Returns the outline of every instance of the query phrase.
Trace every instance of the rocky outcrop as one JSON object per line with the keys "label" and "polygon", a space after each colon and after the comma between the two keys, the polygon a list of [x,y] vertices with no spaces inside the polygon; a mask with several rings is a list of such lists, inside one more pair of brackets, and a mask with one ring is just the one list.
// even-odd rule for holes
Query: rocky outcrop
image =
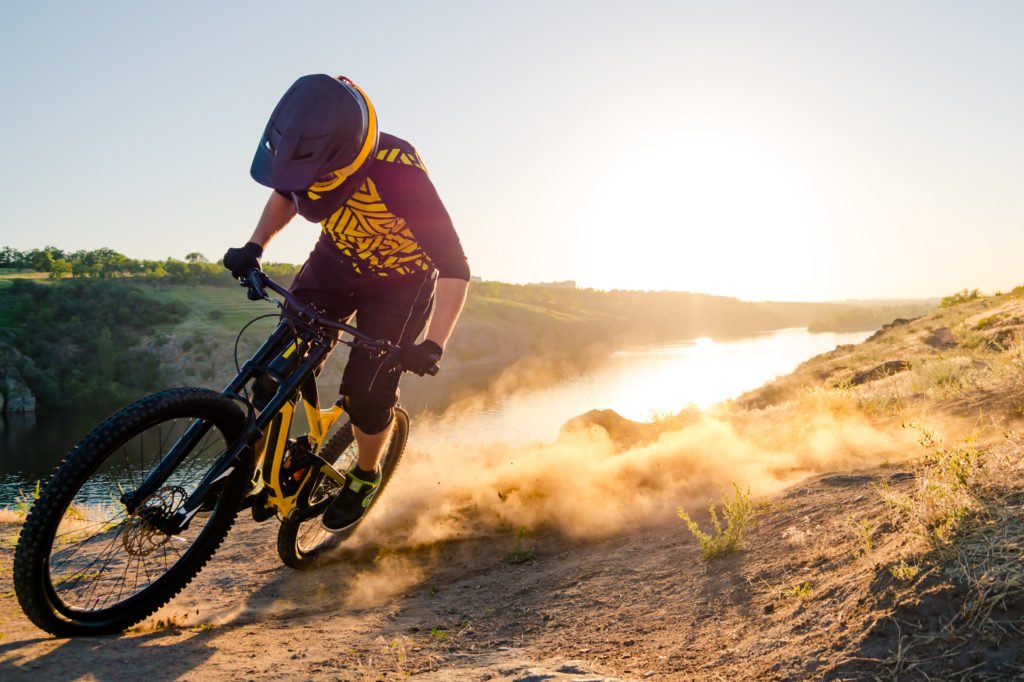
{"label": "rocky outcrop", "polygon": [[869,341],[877,338],[883,335],[889,330],[909,324],[915,320],[920,319],[919,317],[910,319],[896,318],[891,322],[882,326],[873,334],[867,339]]}
{"label": "rocky outcrop", "polygon": [[17,414],[36,411],[36,399],[25,380],[21,370],[32,362],[10,345],[0,343],[0,413],[7,414]]}
{"label": "rocky outcrop", "polygon": [[931,331],[923,340],[924,344],[932,348],[939,350],[949,350],[957,347],[958,344],[951,331],[948,327],[943,327]]}
{"label": "rocky outcrop", "polygon": [[882,363],[868,370],[856,373],[850,380],[850,385],[859,385],[882,378],[910,369],[910,363],[904,360],[893,360]]}
{"label": "rocky outcrop", "polygon": [[560,436],[567,436],[573,433],[586,432],[596,429],[602,429],[619,450],[655,440],[668,429],[678,429],[697,420],[699,416],[699,411],[688,408],[675,415],[661,419],[656,422],[637,422],[624,417],[610,409],[592,410],[569,420],[560,428]]}

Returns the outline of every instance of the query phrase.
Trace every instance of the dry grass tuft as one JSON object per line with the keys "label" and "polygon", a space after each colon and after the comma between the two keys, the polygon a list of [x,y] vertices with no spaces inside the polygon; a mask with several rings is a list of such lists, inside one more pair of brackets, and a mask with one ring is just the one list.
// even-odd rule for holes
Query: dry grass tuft
{"label": "dry grass tuft", "polygon": [[705,533],[693,519],[681,507],[677,509],[677,514],[686,524],[690,531],[699,542],[701,549],[701,556],[705,561],[724,557],[740,549],[746,532],[756,523],[758,513],[757,508],[751,501],[749,488],[744,490],[734,483],[735,496],[730,498],[723,489],[721,498],[722,514],[726,526],[722,527],[714,502],[709,503],[709,510],[713,533]]}
{"label": "dry grass tuft", "polygon": [[[983,448],[973,436],[947,446],[937,432],[916,424],[925,452],[917,464],[918,489],[906,495],[880,485],[876,490],[895,513],[898,529],[907,534],[909,554],[888,568],[893,578],[904,584],[891,613],[916,612],[929,592],[947,615],[940,618],[941,626],[929,629],[888,617],[898,630],[896,646],[889,658],[874,661],[885,674],[879,679],[901,679],[915,675],[924,679],[941,670],[952,679],[1005,679],[1014,647],[1024,635],[1024,468],[1020,456],[1024,435],[1010,434],[1002,444]],[[1000,649],[1007,651],[1005,660],[999,657]]]}

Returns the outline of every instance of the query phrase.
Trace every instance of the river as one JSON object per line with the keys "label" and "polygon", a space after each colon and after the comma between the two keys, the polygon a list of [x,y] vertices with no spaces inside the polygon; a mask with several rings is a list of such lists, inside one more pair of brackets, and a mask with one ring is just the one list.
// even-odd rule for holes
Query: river
{"label": "river", "polygon": [[[703,408],[742,393],[790,371],[805,360],[839,345],[863,341],[871,332],[841,333],[810,333],[803,329],[787,329],[734,340],[703,339],[618,351],[599,366],[564,379],[552,386],[523,390],[471,404],[446,423],[449,428],[417,434],[414,425],[413,437],[420,448],[435,440],[454,441],[468,445],[490,442],[516,443],[554,440],[563,422],[592,409],[609,408],[630,419],[645,420],[657,415],[674,414],[691,405]],[[0,418],[0,507],[14,506],[20,495],[30,493],[36,485],[91,427],[112,411],[109,406],[93,406],[78,411]],[[414,417],[425,410],[442,411],[458,386],[477,381],[484,371],[468,369],[448,372],[446,379],[408,377],[403,387],[403,400]]]}

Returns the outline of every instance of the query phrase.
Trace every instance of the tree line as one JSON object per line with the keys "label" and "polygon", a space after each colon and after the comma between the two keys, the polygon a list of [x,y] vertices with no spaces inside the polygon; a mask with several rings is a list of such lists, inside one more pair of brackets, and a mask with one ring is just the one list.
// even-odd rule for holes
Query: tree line
{"label": "tree line", "polygon": [[[109,248],[90,250],[67,251],[51,246],[23,251],[6,246],[0,249],[0,269],[48,273],[49,279],[82,278],[109,279],[133,277],[154,278],[192,284],[233,285],[233,280],[220,263],[210,262],[203,254],[196,252],[188,253],[183,260],[172,258],[161,260],[134,259]],[[294,275],[298,268],[294,264],[264,264],[264,270],[276,278],[287,279]]]}
{"label": "tree line", "polygon": [[119,282],[71,280],[51,287],[28,280],[14,280],[3,291],[5,321],[0,326],[0,351],[6,344],[17,350],[11,367],[0,367],[0,371],[14,369],[22,376],[41,405],[48,407],[70,404],[83,398],[98,403],[128,400],[165,384],[158,352],[151,340],[154,330],[175,325],[188,311],[182,303],[156,301],[140,288]]}

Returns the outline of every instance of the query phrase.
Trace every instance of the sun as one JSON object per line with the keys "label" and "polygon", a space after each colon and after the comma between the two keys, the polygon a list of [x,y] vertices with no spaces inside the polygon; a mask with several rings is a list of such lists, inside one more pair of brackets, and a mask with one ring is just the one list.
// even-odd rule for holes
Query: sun
{"label": "sun", "polygon": [[813,298],[812,288],[820,263],[815,262],[825,237],[819,229],[821,196],[811,178],[782,149],[740,137],[689,134],[632,150],[594,187],[582,228],[586,263],[581,284],[601,288],[628,288],[685,290],[735,296],[746,299]]}

